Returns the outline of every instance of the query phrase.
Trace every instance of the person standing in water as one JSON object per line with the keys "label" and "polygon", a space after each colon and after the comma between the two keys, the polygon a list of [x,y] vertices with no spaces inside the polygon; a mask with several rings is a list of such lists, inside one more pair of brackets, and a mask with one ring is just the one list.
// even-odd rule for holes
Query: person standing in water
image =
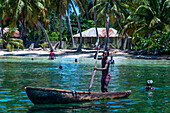
{"label": "person standing in water", "polygon": [[[110,76],[109,69],[110,63],[108,59],[109,53],[109,51],[103,51],[103,56],[102,57],[98,57],[98,59],[102,60],[101,64],[102,62],[102,68],[97,68],[95,65],[94,70],[97,70],[102,71],[101,84],[101,91],[104,92],[109,92],[108,87],[109,82],[110,80]],[[96,55],[95,53],[94,59],[96,59]],[[97,49],[99,50],[101,48],[98,47]]]}
{"label": "person standing in water", "polygon": [[111,55],[110,64],[114,64],[113,56],[112,57]]}
{"label": "person standing in water", "polygon": [[55,58],[55,54],[52,49],[50,52],[49,58],[52,60],[56,59]]}

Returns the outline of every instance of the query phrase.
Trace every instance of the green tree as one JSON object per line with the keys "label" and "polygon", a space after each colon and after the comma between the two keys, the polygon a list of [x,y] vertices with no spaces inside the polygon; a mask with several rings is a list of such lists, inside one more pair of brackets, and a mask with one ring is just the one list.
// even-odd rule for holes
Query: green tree
{"label": "green tree", "polygon": [[126,26],[125,27],[125,31],[132,35],[135,38],[136,35],[139,34],[142,36],[147,36],[148,38],[152,37],[153,32],[156,30],[164,30],[168,31],[170,19],[170,14],[168,13],[170,10],[170,6],[169,8],[170,1],[168,0],[143,0],[143,4],[138,6],[138,7],[135,12],[136,13],[131,14],[128,18],[128,22]]}
{"label": "green tree", "polygon": [[4,35],[3,39],[0,39],[0,44],[5,44],[7,49],[9,50],[7,51],[13,51],[14,47],[14,45],[17,46],[22,49],[24,48],[23,43],[23,41],[21,39],[11,38],[11,35],[15,32],[16,28],[10,28],[9,31],[4,33]]}

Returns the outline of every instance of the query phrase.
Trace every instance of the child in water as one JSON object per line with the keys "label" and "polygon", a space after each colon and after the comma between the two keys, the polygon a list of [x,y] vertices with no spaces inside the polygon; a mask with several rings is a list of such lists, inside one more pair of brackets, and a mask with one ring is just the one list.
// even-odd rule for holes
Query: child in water
{"label": "child in water", "polygon": [[74,63],[78,63],[77,59],[76,58]]}
{"label": "child in water", "polygon": [[143,87],[148,91],[155,89],[156,88],[152,87],[153,80],[147,80],[147,84],[146,82],[147,86]]}
{"label": "child in water", "polygon": [[54,54],[53,50],[50,51],[50,56],[49,56],[51,60],[54,60],[55,58],[55,52]]}
{"label": "child in water", "polygon": [[111,56],[110,64],[114,64],[113,56]]}
{"label": "child in water", "polygon": [[59,69],[62,69],[62,66],[59,66]]}

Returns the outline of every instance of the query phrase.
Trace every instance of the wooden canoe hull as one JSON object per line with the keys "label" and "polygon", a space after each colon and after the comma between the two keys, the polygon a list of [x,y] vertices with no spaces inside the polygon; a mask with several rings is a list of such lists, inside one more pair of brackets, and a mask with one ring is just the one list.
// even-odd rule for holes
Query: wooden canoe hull
{"label": "wooden canoe hull", "polygon": [[118,91],[105,93],[99,92],[90,92],[90,93],[87,91],[76,91],[66,90],[50,88],[38,87],[25,87],[26,92],[28,97],[32,102],[32,103],[37,104],[54,104],[71,103],[75,102],[90,101],[96,100],[111,99],[115,99],[128,97],[131,93],[131,90],[127,91]]}

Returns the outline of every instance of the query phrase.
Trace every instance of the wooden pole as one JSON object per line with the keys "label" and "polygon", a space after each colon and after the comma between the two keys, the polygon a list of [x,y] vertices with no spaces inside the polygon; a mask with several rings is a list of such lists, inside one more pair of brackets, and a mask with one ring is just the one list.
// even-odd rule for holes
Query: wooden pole
{"label": "wooden pole", "polygon": [[[93,81],[95,74],[96,70],[94,70],[92,74],[92,75],[89,87],[89,92],[92,86],[93,82]],[[97,63],[99,50],[97,50],[96,59],[95,63],[95,67],[96,67]]]}

